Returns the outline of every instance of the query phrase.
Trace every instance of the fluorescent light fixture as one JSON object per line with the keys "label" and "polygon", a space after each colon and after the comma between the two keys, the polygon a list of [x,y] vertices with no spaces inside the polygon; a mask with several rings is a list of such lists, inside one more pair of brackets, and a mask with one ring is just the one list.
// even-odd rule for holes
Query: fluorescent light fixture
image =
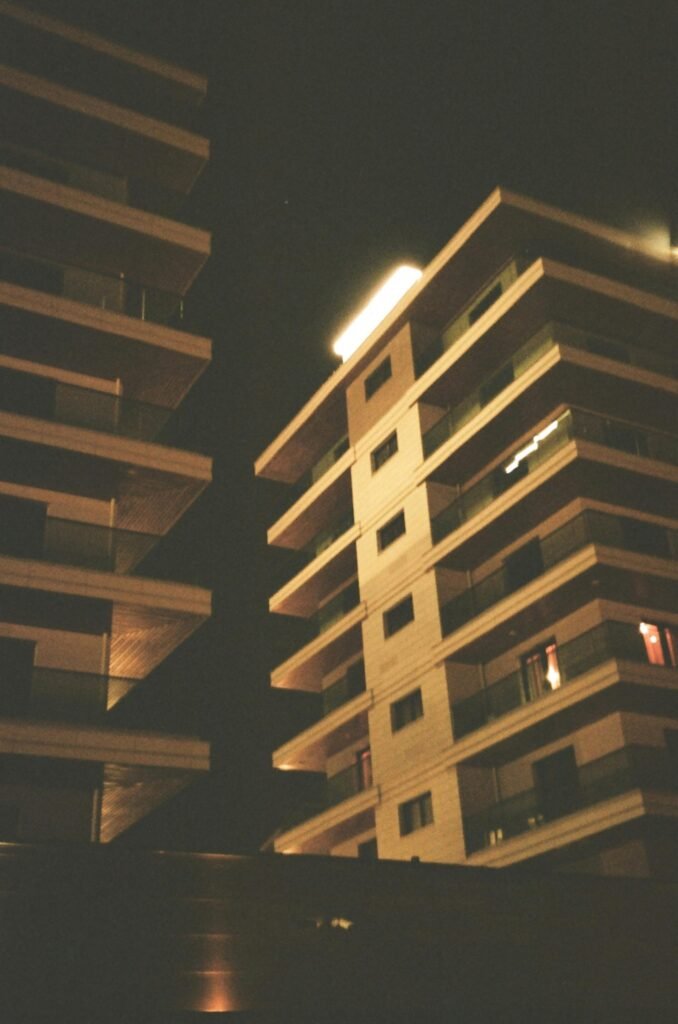
{"label": "fluorescent light fixture", "polygon": [[514,471],[523,460],[530,454],[537,450],[541,441],[542,441],[558,428],[559,420],[554,420],[534,436],[530,443],[520,450],[513,456],[511,461],[504,467],[504,471],[507,475]]}
{"label": "fluorescent light fixture", "polygon": [[391,311],[422,274],[420,269],[406,265],[400,265],[370,298],[367,303],[332,345],[333,352],[340,356],[345,363]]}

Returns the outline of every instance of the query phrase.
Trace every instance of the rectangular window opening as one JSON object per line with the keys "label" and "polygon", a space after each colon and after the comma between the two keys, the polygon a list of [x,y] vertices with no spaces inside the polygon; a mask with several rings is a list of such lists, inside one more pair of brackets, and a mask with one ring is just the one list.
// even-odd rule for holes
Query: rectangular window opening
{"label": "rectangular window opening", "polygon": [[670,667],[678,667],[678,643],[676,635],[678,631],[673,627],[666,625],[641,622],[639,626],[639,630],[644,642],[646,656],[649,664],[660,665]]}
{"label": "rectangular window opening", "polygon": [[371,453],[371,457],[372,471],[375,472],[394,455],[398,452],[398,448],[397,433],[394,431],[388,438]]}
{"label": "rectangular window opening", "polygon": [[520,660],[524,701],[529,702],[538,698],[559,688],[561,684],[561,677],[555,640],[550,640],[522,656]]}
{"label": "rectangular window opening", "polygon": [[364,383],[366,400],[370,399],[392,375],[391,361],[389,356],[385,358],[376,368],[375,370],[366,377]]}
{"label": "rectangular window opening", "polygon": [[384,623],[384,634],[386,639],[402,629],[414,619],[414,612],[412,596],[408,595],[407,597],[384,613],[383,619]]}
{"label": "rectangular window opening", "polygon": [[401,511],[377,531],[378,550],[382,551],[393,543],[406,532],[404,511]]}
{"label": "rectangular window opening", "polygon": [[400,835],[405,836],[434,822],[431,792],[429,791],[399,805],[398,811],[399,815]]}
{"label": "rectangular window opening", "polygon": [[398,731],[422,717],[424,713],[421,689],[418,688],[399,700],[391,704],[391,720],[392,732]]}

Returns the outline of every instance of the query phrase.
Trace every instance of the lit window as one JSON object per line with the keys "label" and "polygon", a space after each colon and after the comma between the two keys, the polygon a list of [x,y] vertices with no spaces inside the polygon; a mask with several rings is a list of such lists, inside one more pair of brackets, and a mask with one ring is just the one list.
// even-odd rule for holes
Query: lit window
{"label": "lit window", "polygon": [[653,624],[641,621],[639,629],[644,641],[647,660],[651,664],[676,667],[678,663],[677,657],[678,649],[674,628],[670,626]]}
{"label": "lit window", "polygon": [[370,399],[392,375],[391,360],[387,356],[376,368],[373,372],[366,377],[364,383],[366,400]]}
{"label": "lit window", "polygon": [[398,731],[423,716],[423,703],[421,690],[418,688],[403,698],[391,704],[391,723],[393,732]]}
{"label": "lit window", "polygon": [[372,786],[372,774],[371,751],[369,747],[361,750],[356,754],[356,759],[358,790],[362,791]]}
{"label": "lit window", "polygon": [[372,472],[375,472],[398,451],[397,433],[393,432],[388,438],[371,453]]}
{"label": "lit window", "polygon": [[561,684],[561,678],[555,641],[551,641],[541,645],[521,658],[521,671],[524,697],[527,702],[536,699],[544,693],[548,693],[559,688]]}
{"label": "lit window", "polygon": [[383,619],[384,623],[384,634],[386,638],[391,636],[403,628],[414,619],[414,613],[412,596],[408,595],[405,599],[400,602],[384,613]]}
{"label": "lit window", "polygon": [[400,835],[404,836],[433,823],[432,797],[429,791],[399,805],[398,811],[399,815]]}
{"label": "lit window", "polygon": [[380,552],[389,546],[406,532],[404,511],[400,511],[398,514],[377,531],[378,549]]}

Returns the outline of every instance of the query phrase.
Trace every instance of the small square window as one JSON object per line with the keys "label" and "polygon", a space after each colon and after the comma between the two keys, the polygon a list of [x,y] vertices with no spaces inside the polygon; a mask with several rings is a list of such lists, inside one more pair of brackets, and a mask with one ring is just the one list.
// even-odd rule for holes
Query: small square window
{"label": "small square window", "polygon": [[398,731],[423,716],[423,703],[421,689],[418,688],[401,699],[391,704],[391,724],[393,733]]}
{"label": "small square window", "polygon": [[400,835],[404,836],[433,823],[432,797],[429,791],[399,805],[398,811],[399,815]]}
{"label": "small square window", "polygon": [[392,375],[391,360],[389,356],[377,366],[375,370],[366,377],[364,382],[365,390],[365,397],[368,401],[376,392]]}
{"label": "small square window", "polygon": [[414,619],[414,613],[412,596],[408,595],[405,599],[400,602],[384,613],[384,634],[386,638],[391,636],[403,628]]}
{"label": "small square window", "polygon": [[398,451],[397,433],[393,432],[388,438],[371,453],[372,472],[375,472]]}
{"label": "small square window", "polygon": [[381,528],[377,532],[378,550],[382,551],[393,543],[406,532],[404,511],[401,511],[390,520]]}

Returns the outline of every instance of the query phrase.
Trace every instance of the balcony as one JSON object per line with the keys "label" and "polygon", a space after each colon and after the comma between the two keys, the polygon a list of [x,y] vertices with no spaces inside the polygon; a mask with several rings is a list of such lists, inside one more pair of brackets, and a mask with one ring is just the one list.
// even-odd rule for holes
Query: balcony
{"label": "balcony", "polygon": [[574,438],[592,442],[608,448],[678,466],[678,439],[672,435],[646,430],[624,423],[577,410],[566,412],[533,437],[529,443],[463,493],[431,520],[431,533],[435,545],[484,509],[518,482],[531,474],[557,451]]}
{"label": "balcony", "polygon": [[8,556],[119,574],[130,573],[160,540],[159,536],[52,517],[45,517],[43,505],[3,498],[0,504],[0,520],[2,527],[0,534],[0,554]]}
{"label": "balcony", "polygon": [[366,684],[364,663],[362,659],[350,666],[342,677],[322,692],[322,717],[325,717],[366,690]]}
{"label": "balcony", "polygon": [[[111,709],[139,684],[139,680],[78,671],[35,666],[27,673],[3,674],[2,687],[0,694],[0,719],[27,719],[40,722],[57,722],[124,729],[130,731],[144,731],[149,727],[138,714],[122,717]],[[167,734],[168,730],[154,723],[153,732]]]}
{"label": "balcony", "polygon": [[321,780],[318,794],[311,800],[305,802],[294,809],[287,818],[284,825],[285,832],[316,817],[359,794],[370,790],[372,786],[371,752],[367,749],[357,761],[334,775]]}
{"label": "balcony", "polygon": [[52,295],[59,296],[93,307],[146,321],[178,327],[182,324],[185,314],[184,299],[174,294],[138,284],[120,275],[110,275],[83,269],[79,266],[33,256],[3,247],[0,251],[0,280]]}
{"label": "balcony", "polygon": [[499,802],[481,813],[463,817],[467,855],[520,835],[538,827],[635,789],[647,789],[668,792],[678,792],[678,772],[666,749],[641,746],[628,746],[584,765],[577,770],[576,783],[544,793],[531,789]]}
{"label": "balcony", "polygon": [[541,688],[536,688],[522,669],[516,670],[488,687],[452,705],[454,737],[458,740],[471,733],[527,704],[546,698],[592,669],[614,658],[634,663],[648,664],[646,646],[637,626],[615,621],[607,621],[567,643],[557,647],[557,680],[546,680]]}
{"label": "balcony", "polygon": [[535,538],[508,557],[503,567],[477,584],[454,597],[441,608],[441,620],[443,635],[448,635],[503,599],[544,574],[555,565],[589,544],[598,544],[659,558],[676,559],[678,555],[678,531],[653,524],[591,511],[587,511],[540,540]]}
{"label": "balcony", "polygon": [[418,379],[428,369],[447,351],[454,345],[457,340],[493,306],[533,261],[529,254],[525,253],[510,260],[472,300],[464,309],[445,329],[437,339],[415,357],[415,375]]}
{"label": "balcony", "polygon": [[58,380],[0,366],[0,410],[144,441],[158,441],[174,410],[162,406],[123,397],[106,392],[65,383]]}
{"label": "balcony", "polygon": [[358,581],[354,580],[334,597],[319,609],[312,621],[315,635],[319,635],[329,629],[352,610],[357,607],[360,602],[359,586]]}

